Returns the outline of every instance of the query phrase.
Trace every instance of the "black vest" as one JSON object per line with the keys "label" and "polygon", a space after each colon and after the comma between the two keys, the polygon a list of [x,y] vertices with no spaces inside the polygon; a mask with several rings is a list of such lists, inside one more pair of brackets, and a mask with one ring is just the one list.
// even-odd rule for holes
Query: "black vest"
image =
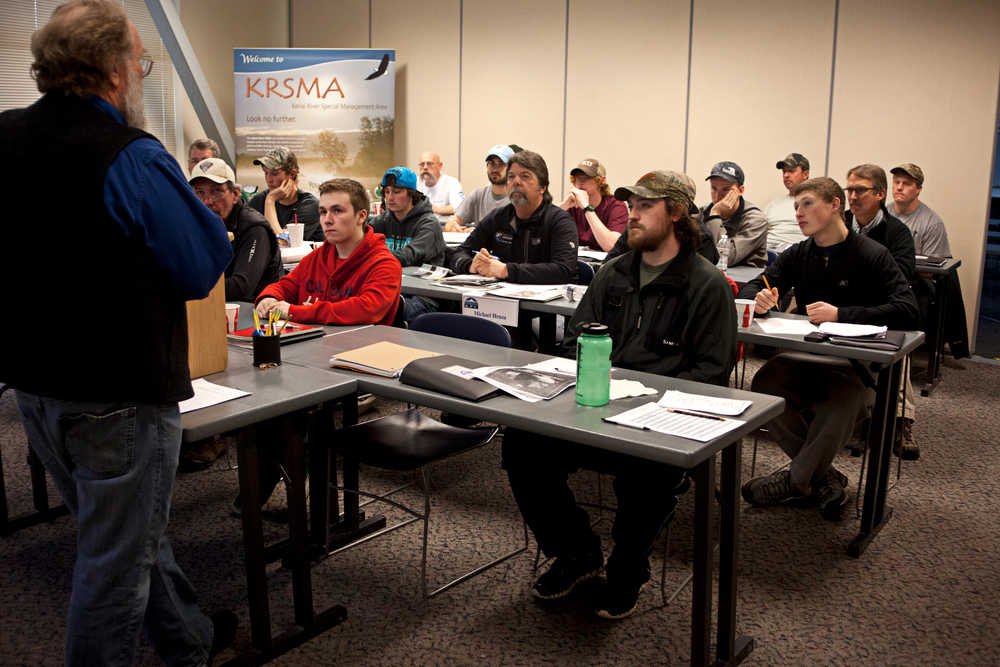
{"label": "black vest", "polygon": [[[54,398],[101,402],[128,401],[154,403],[171,403],[192,396],[187,359],[187,330],[185,306],[170,287],[141,238],[130,238],[108,214],[103,200],[105,175],[113,161],[130,142],[149,134],[114,121],[86,100],[51,91],[30,107],[0,113],[0,181],[8,187],[5,239],[0,272],[7,296],[8,310],[0,320],[0,381],[26,391]],[[155,198],[155,191],[135,194]]]}

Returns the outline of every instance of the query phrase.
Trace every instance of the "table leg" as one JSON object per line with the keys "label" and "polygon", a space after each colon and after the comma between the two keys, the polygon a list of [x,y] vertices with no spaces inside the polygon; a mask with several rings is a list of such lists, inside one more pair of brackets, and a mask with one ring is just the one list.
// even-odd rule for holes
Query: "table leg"
{"label": "table leg", "polygon": [[715,456],[699,464],[694,470],[695,492],[692,608],[691,625],[691,665],[705,665],[709,664],[711,631],[713,553],[712,542],[712,506],[714,501],[715,483]]}
{"label": "table leg", "polygon": [[717,653],[716,664],[735,665],[743,661],[754,649],[754,639],[744,636],[736,637],[736,625],[738,561],[738,554],[740,535],[739,515],[740,503],[740,482],[742,447],[742,438],[723,450],[720,485],[721,498],[719,599],[717,629]]}
{"label": "table leg", "polygon": [[546,354],[555,354],[556,350],[556,315],[552,313],[543,313],[539,315],[539,351]]}
{"label": "table leg", "polygon": [[921,389],[921,396],[929,396],[936,387],[940,380],[940,361],[943,354],[944,338],[944,322],[947,306],[948,290],[941,285],[944,281],[935,275],[934,281],[935,287],[935,296],[931,306],[934,311],[931,316],[933,325],[927,333],[927,346],[928,352],[927,367],[923,377],[924,383]]}
{"label": "table leg", "polygon": [[896,414],[903,359],[899,359],[888,367],[881,367],[878,373],[876,396],[868,438],[868,466],[861,523],[858,536],[848,546],[848,554],[853,557],[860,556],[891,516],[891,509],[886,508],[887,481],[895,431]]}
{"label": "table leg", "polygon": [[312,623],[314,619],[310,565],[306,547],[307,537],[307,526],[305,488],[305,479],[306,475],[303,436],[305,415],[295,415],[282,420],[282,432],[284,444],[284,466],[289,478],[286,488],[289,523],[289,546],[284,560],[292,570],[295,619],[297,625],[306,626]]}
{"label": "table leg", "polygon": [[310,517],[311,521],[310,540],[311,544],[325,553],[329,542],[330,517],[339,517],[339,501],[336,493],[330,493],[330,472],[331,458],[329,454],[329,447],[333,437],[333,414],[332,405],[328,403],[322,406],[311,415],[309,438],[309,452],[311,485],[310,500]]}
{"label": "table leg", "polygon": [[239,440],[238,455],[238,472],[242,510],[243,535],[252,643],[259,652],[269,652],[272,647],[271,628],[265,564],[264,545],[260,509],[259,457],[257,441],[257,428],[245,428]]}

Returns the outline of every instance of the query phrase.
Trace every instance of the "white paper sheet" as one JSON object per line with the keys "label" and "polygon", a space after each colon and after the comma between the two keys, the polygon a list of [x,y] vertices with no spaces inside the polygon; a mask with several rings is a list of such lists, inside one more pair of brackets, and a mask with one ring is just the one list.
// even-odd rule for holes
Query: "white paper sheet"
{"label": "white paper sheet", "polygon": [[191,398],[181,402],[179,406],[181,414],[207,407],[238,398],[250,395],[249,392],[211,383],[203,378],[192,380],[192,385],[195,395]]}
{"label": "white paper sheet", "polygon": [[887,330],[887,326],[881,326],[835,322],[825,322],[820,324],[819,329],[822,332],[833,336],[844,337],[869,337],[884,334]]}
{"label": "white paper sheet", "polygon": [[721,415],[734,416],[741,414],[752,405],[752,401],[720,398],[682,392],[667,389],[657,403],[660,407],[681,409]]}
{"label": "white paper sheet", "polygon": [[584,257],[600,261],[604,261],[608,253],[606,252],[593,250],[585,248],[578,248],[578,257]]}
{"label": "white paper sheet", "polygon": [[755,318],[755,322],[764,332],[772,334],[781,334],[804,335],[818,330],[816,326],[804,319],[791,319],[772,317],[770,318]]}
{"label": "white paper sheet", "polygon": [[605,418],[606,421],[680,437],[706,442],[737,428],[745,422],[740,420],[718,417],[705,417],[679,413],[659,406],[654,401],[611,417]]}

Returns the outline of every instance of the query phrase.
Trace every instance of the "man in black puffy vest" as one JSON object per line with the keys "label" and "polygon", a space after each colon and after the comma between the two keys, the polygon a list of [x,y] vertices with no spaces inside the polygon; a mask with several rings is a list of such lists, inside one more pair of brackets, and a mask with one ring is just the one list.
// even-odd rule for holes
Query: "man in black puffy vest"
{"label": "man in black puffy vest", "polygon": [[[0,145],[4,146],[0,178],[19,183],[18,196],[9,201],[9,219],[30,223],[38,220],[38,202],[53,202],[53,182],[36,176],[57,163],[68,177],[58,183],[58,200],[72,202],[70,214],[46,216],[46,253],[40,258],[16,251],[15,244],[4,244],[0,278],[5,285],[28,285],[41,307],[32,309],[30,335],[17,327],[0,327],[0,381],[14,387],[31,449],[43,463],[77,523],[77,554],[67,618],[66,664],[131,665],[142,627],[164,662],[179,665],[202,665],[232,640],[237,618],[229,611],[210,619],[200,612],[192,586],[174,560],[166,529],[181,437],[178,402],[193,396],[189,374],[185,300],[206,297],[232,256],[223,224],[193,194],[178,164],[155,138],[144,131],[142,79],[153,68],[137,31],[119,4],[106,0],[74,0],[56,8],[50,21],[31,36],[32,74],[43,97],[29,107],[0,113]],[[101,322],[114,321],[113,335]]]}

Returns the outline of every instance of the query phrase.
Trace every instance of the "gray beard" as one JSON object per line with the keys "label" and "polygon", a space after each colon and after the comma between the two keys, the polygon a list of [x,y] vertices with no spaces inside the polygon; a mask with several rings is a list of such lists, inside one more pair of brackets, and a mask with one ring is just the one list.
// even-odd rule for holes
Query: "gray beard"
{"label": "gray beard", "polygon": [[144,130],[146,126],[146,120],[144,112],[144,106],[142,78],[133,68],[128,67],[127,86],[121,102],[122,106],[121,111],[128,126]]}

